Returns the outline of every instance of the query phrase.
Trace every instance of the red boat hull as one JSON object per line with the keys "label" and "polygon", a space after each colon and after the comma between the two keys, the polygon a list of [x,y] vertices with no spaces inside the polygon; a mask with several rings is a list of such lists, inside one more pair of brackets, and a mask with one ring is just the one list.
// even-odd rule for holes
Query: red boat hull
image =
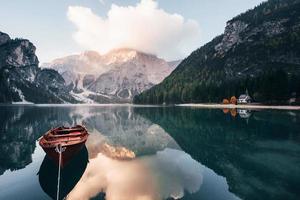
{"label": "red boat hull", "polygon": [[[40,138],[39,143],[40,145],[48,156],[49,157],[56,163],[62,167],[66,166],[67,164],[72,158],[74,156],[81,150],[87,140],[88,134],[87,130],[82,126],[77,126],[69,128],[65,127],[60,127],[53,129],[50,130]],[[59,157],[60,155],[59,150],[60,148],[61,156],[61,162],[59,162]]]}
{"label": "red boat hull", "polygon": [[[80,143],[78,144],[77,144],[69,146],[62,146],[62,148],[66,148],[62,153],[61,162],[60,167],[65,167],[72,158],[73,157],[81,150],[84,145],[84,143]],[[56,152],[56,148],[46,148],[42,147],[46,154],[58,165],[59,165],[59,154],[60,153]]]}

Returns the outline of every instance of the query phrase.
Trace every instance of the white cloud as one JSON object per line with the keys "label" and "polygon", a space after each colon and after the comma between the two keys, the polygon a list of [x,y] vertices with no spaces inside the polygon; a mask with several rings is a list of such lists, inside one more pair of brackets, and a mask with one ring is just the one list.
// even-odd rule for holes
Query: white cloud
{"label": "white cloud", "polygon": [[169,60],[178,59],[189,54],[192,51],[199,47],[200,31],[199,26],[195,20],[185,20],[184,17],[178,14],[171,14],[157,7],[158,3],[153,0],[142,0],[135,6],[130,6],[124,7],[112,4],[106,18],[101,17],[92,12],[90,8],[79,6],[69,6],[67,15],[70,21],[73,22],[77,29],[73,36],[76,42],[82,46],[85,50],[96,50],[101,53],[105,53],[113,49],[120,48],[133,48],[148,53],[155,54]]}
{"label": "white cloud", "polygon": [[103,0],[99,0],[99,2],[103,5],[105,5],[105,1]]}

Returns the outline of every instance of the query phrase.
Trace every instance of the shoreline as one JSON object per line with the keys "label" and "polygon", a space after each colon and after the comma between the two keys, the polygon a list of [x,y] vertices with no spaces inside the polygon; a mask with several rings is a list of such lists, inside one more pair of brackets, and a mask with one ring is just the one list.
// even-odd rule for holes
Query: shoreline
{"label": "shoreline", "polygon": [[106,103],[108,104],[94,103],[90,104],[86,103],[70,104],[72,103],[58,104],[44,104],[26,103],[15,103],[11,104],[7,103],[0,103],[0,107],[14,107],[18,106],[37,107],[82,107],[80,106],[86,107],[90,106],[103,107],[164,107],[166,106],[151,104],[144,104],[146,105],[141,104],[123,103]]}
{"label": "shoreline", "polygon": [[182,107],[188,107],[203,108],[207,108],[218,109],[222,108],[226,109],[263,109],[280,110],[300,110],[300,106],[294,106],[278,105],[251,105],[247,104],[243,105],[225,104],[175,104],[175,106]]}
{"label": "shoreline", "polygon": [[182,104],[164,105],[158,104],[160,105],[150,104],[133,104],[129,103],[107,104],[30,104],[26,103],[10,104],[4,104],[0,103],[0,107],[7,106],[18,106],[39,107],[71,107],[89,106],[110,107],[190,107],[199,108],[220,109],[246,109],[251,110],[260,109],[281,110],[300,110],[300,106],[278,105],[271,105],[251,104],[242,104],[238,105],[230,104],[212,104],[198,103]]}

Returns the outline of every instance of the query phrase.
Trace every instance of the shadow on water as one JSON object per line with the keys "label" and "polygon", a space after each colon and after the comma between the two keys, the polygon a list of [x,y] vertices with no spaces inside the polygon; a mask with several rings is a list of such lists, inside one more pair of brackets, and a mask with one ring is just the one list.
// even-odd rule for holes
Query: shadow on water
{"label": "shadow on water", "polygon": [[[75,186],[80,179],[84,172],[87,166],[88,160],[88,152],[86,147],[84,146],[68,164],[63,168],[61,170],[60,188],[59,199],[63,199]],[[50,158],[46,155],[43,160],[38,173],[40,185],[44,192],[48,194],[52,199],[56,199],[57,191],[58,169],[58,165]]]}

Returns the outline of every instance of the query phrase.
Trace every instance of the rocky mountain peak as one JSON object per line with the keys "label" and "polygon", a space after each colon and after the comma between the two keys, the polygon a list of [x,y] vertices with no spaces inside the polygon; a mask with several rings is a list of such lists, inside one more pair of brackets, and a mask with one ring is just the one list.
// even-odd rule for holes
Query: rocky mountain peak
{"label": "rocky mountain peak", "polygon": [[115,63],[119,63],[126,62],[135,58],[136,58],[139,52],[135,51],[137,50],[126,48],[122,48],[120,49],[115,49],[109,52],[103,56],[106,63],[107,64]]}
{"label": "rocky mountain peak", "polygon": [[0,45],[7,43],[11,38],[10,38],[8,34],[1,32],[0,33]]}
{"label": "rocky mountain peak", "polygon": [[161,59],[154,55],[145,53],[134,49],[126,48],[122,48],[118,49],[115,49],[101,56],[98,52],[92,51],[87,51],[78,55],[74,55],[63,58],[57,59],[45,66],[57,70],[63,77],[66,83],[72,87],[73,87],[72,93],[77,100],[82,100],[88,103],[93,99],[93,101],[104,103],[113,102],[129,102],[132,100],[133,96],[159,83],[172,72],[179,63],[178,61],[169,63],[162,59]]}
{"label": "rocky mountain peak", "polygon": [[29,66],[35,66],[37,67],[39,63],[37,56],[35,54],[36,48],[29,40],[23,39],[10,39],[10,37],[6,34],[1,32],[0,37],[1,48],[0,57],[0,66],[12,66],[16,67]]}
{"label": "rocky mountain peak", "polygon": [[149,61],[153,60],[157,60],[160,59],[156,56],[152,54],[147,53],[130,48],[120,48],[118,49],[114,49],[109,52],[103,56],[104,58],[104,60],[108,62],[107,64],[113,63],[117,62],[117,63],[133,61],[133,60],[142,62],[147,60]]}

